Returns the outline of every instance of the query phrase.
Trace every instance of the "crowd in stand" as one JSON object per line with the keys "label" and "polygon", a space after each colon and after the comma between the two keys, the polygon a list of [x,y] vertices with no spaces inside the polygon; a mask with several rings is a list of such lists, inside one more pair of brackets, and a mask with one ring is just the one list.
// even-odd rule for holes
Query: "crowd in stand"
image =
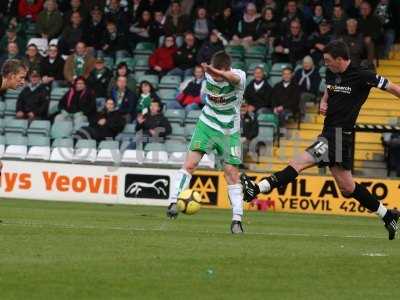
{"label": "crowd in stand", "polygon": [[[22,90],[17,101],[16,118],[32,119],[71,120],[77,123],[82,117],[90,122],[81,135],[98,140],[116,136],[129,123],[133,123],[148,136],[158,135],[157,128],[163,127],[163,137],[171,133],[171,126],[163,115],[165,109],[184,109],[188,111],[201,109],[203,102],[200,93],[205,73],[199,64],[209,62],[214,52],[239,45],[247,49],[256,46],[265,46],[265,56],[273,63],[288,63],[282,70],[280,82],[271,83],[264,67],[256,67],[252,73],[244,95],[246,105],[242,110],[244,140],[250,140],[258,134],[257,114],[266,113],[276,114],[282,126],[293,115],[303,116],[305,102],[316,102],[320,96],[320,78],[319,69],[323,64],[322,55],[325,45],[333,39],[342,39],[349,45],[352,62],[373,68],[379,58],[387,58],[400,28],[400,4],[396,1],[320,0],[296,1],[252,0],[185,0],[179,1],[150,0],[1,0],[0,8],[0,67],[6,59],[15,58],[22,59],[29,68],[28,85]],[[139,81],[125,62],[120,62],[113,70],[106,67],[105,60],[111,58],[115,61],[132,56],[136,46],[143,42],[155,44],[155,51],[148,57],[149,74],[157,75],[159,79],[166,75],[179,76],[183,81],[177,92],[176,101],[165,104],[150,81]],[[59,102],[57,114],[52,115],[47,114],[51,90],[60,87],[70,88]],[[34,28],[34,32],[27,33],[29,28]]]}

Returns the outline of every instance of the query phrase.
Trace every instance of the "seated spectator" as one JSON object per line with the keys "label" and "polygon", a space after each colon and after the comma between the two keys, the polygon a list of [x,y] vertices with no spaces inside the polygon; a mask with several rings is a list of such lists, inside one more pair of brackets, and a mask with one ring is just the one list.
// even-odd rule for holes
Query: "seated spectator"
{"label": "seated spectator", "polygon": [[259,126],[256,113],[251,108],[250,109],[248,104],[243,104],[240,111],[241,113],[241,122],[242,126],[241,137],[241,142],[243,146],[243,153],[246,154],[250,151],[252,150],[256,150],[257,152],[257,149],[251,149],[250,144],[251,146],[251,141],[258,136]]}
{"label": "seated spectator", "polygon": [[151,41],[155,44],[157,45],[162,44],[158,42],[165,37],[165,24],[166,18],[163,12],[158,10],[154,12],[154,20],[151,24],[149,29],[149,33]]}
{"label": "seated spectator", "polygon": [[97,55],[97,51],[101,51],[103,46],[102,42],[105,40],[106,25],[103,17],[103,13],[98,7],[94,7],[90,14],[90,19],[85,28],[85,32],[83,37],[87,47],[94,51],[95,55]]}
{"label": "seated spectator", "polygon": [[364,43],[366,47],[367,53],[367,58],[370,63],[373,63],[377,57],[376,49],[378,44],[380,41],[383,31],[382,25],[378,17],[373,14],[372,11],[371,4],[363,0],[360,7],[360,12],[361,16],[359,20],[359,30],[363,35],[364,39]]}
{"label": "seated spectator", "polygon": [[394,31],[395,26],[393,16],[390,5],[389,0],[380,0],[377,6],[376,6],[374,14],[378,17],[383,27],[384,45],[383,52],[381,56],[382,58],[387,59],[389,55],[391,48],[394,43],[396,35],[395,30]]}
{"label": "seated spectator", "polygon": [[64,96],[63,96],[58,105],[60,112],[55,118],[55,121],[61,121],[70,120],[75,123],[87,119],[83,116],[86,116],[90,120],[92,120],[96,112],[96,106],[95,97],[93,91],[88,88],[86,84],[86,79],[81,76],[74,80],[74,84]]}
{"label": "seated spectator", "polygon": [[316,101],[320,93],[319,88],[321,82],[321,78],[318,69],[314,66],[314,62],[310,56],[306,56],[303,60],[303,67],[297,70],[294,75],[294,80],[297,84],[301,92],[301,103],[304,103],[312,101]]}
{"label": "seated spectator", "polygon": [[292,68],[284,68],[282,71],[282,81],[276,84],[273,88],[272,92],[273,110],[278,117],[282,126],[291,116],[299,116],[300,110],[300,96],[299,89],[297,85],[292,79]]}
{"label": "seated spectator", "polygon": [[272,101],[271,97],[272,89],[266,79],[264,69],[261,67],[256,67],[254,71],[254,79],[250,81],[245,90],[244,94],[244,98],[247,104],[246,109],[251,112],[264,113],[271,113],[273,109],[272,105]]}
{"label": "seated spectator", "polygon": [[302,30],[300,22],[295,20],[290,23],[290,33],[282,38],[277,40],[275,44],[273,59],[274,62],[290,62],[294,66],[305,56],[308,54],[308,50],[307,41],[306,37]]}
{"label": "seated spectator", "polygon": [[177,38],[177,44],[182,45],[183,34],[190,29],[190,18],[186,15],[182,13],[181,5],[179,1],[174,0],[171,4],[169,13],[167,14],[164,26],[165,31],[167,36],[175,35]]}
{"label": "seated spectator", "polygon": [[389,171],[394,170],[396,175],[394,176],[399,177],[400,177],[400,134],[396,133],[391,133],[389,139],[384,144],[387,150],[388,156],[388,163]]}
{"label": "seated spectator", "polygon": [[257,12],[256,6],[252,3],[248,3],[246,7],[245,13],[243,15],[243,19],[239,21],[236,33],[233,35],[231,43],[233,45],[242,45],[247,48],[254,44],[254,41],[258,39],[257,31],[259,24],[260,20],[260,16]]}
{"label": "seated spectator", "polygon": [[131,32],[131,36],[132,44],[134,47],[137,43],[142,42],[150,42],[152,41],[152,37],[150,37],[150,28],[152,23],[152,19],[150,11],[144,10],[141,15],[140,19],[136,22],[130,26],[129,31]]}
{"label": "seated spectator", "polygon": [[27,119],[31,121],[35,119],[45,119],[47,116],[47,112],[50,99],[49,91],[46,86],[41,83],[41,78],[39,73],[35,70],[30,72],[29,78],[29,82],[25,88],[21,92],[18,97],[16,108],[16,119]]}
{"label": "seated spectator", "polygon": [[23,59],[22,59],[24,63],[28,68],[28,70],[35,70],[40,72],[40,68],[42,59],[42,57],[39,53],[37,46],[35,44],[31,44],[27,46],[26,55]]}
{"label": "seated spectator", "polygon": [[155,74],[160,76],[160,77],[165,75],[171,70],[175,67],[173,58],[177,50],[175,43],[175,38],[172,36],[166,36],[164,42],[163,46],[157,48],[153,54],[149,57],[149,61],[150,71],[147,72],[150,74]]}
{"label": "seated spectator", "polygon": [[263,3],[264,1],[263,5],[262,10],[263,11],[267,9],[271,9],[275,12],[279,12],[280,8],[278,6],[277,1],[271,0],[264,0]]}
{"label": "seated spectator", "polygon": [[60,34],[63,26],[63,19],[62,15],[58,9],[58,5],[56,0],[46,0],[43,11],[39,13],[37,21],[37,32],[41,37],[50,41],[55,38]]}
{"label": "seated spectator", "polygon": [[342,6],[340,5],[335,5],[333,10],[332,23],[333,34],[336,36],[340,36],[345,33],[346,29],[346,22],[348,18]]}
{"label": "seated spectator", "polygon": [[36,22],[38,15],[41,11],[43,7],[44,0],[19,0],[18,7],[18,16],[25,21],[29,21]]}
{"label": "seated spectator", "polygon": [[130,0],[132,1],[128,1],[128,8],[127,15],[128,19],[132,21],[132,23],[136,23],[140,18],[142,16],[142,12],[146,9],[147,9],[148,3],[145,2],[147,1],[139,0]]}
{"label": "seated spectator", "polygon": [[21,59],[21,57],[19,54],[19,49],[17,43],[13,42],[10,42],[7,47],[7,49],[6,53],[1,56],[0,57],[0,68],[1,68],[6,60],[11,59]]}
{"label": "seated spectator", "polygon": [[298,6],[297,1],[293,0],[291,0],[287,2],[286,9],[282,17],[280,22],[281,26],[280,32],[285,33],[289,32],[290,30],[291,25],[292,21],[297,20],[300,24],[302,28],[305,28],[304,17],[303,13],[302,12]]}
{"label": "seated spectator", "polygon": [[260,21],[257,31],[257,36],[259,36],[257,43],[266,45],[270,47],[272,47],[275,37],[279,36],[279,27],[278,23],[275,19],[274,11],[270,8],[268,8],[263,11],[262,18]]}
{"label": "seated spectator", "polygon": [[323,20],[325,20],[324,10],[322,5],[320,4],[318,4],[314,6],[313,11],[312,21],[310,25],[310,32],[314,32],[318,30],[319,26]]}
{"label": "seated spectator", "polygon": [[14,27],[10,27],[6,30],[6,34],[1,38],[0,43],[0,52],[6,52],[8,45],[8,44],[12,42],[17,44],[19,50],[20,49],[25,49],[26,43],[25,39],[24,39],[17,35],[16,29]]}
{"label": "seated spectator", "polygon": [[174,58],[174,63],[176,67],[167,74],[172,75],[184,77],[192,75],[194,66],[196,65],[196,60],[197,50],[195,36],[191,33],[185,33],[185,39],[184,44],[180,47],[174,55],[173,60]]}
{"label": "seated spectator", "polygon": [[5,17],[6,21],[8,20],[7,17],[8,16],[17,16],[18,14],[18,0],[5,0],[1,1],[0,2],[0,16]]}
{"label": "seated spectator", "polygon": [[82,0],[71,0],[69,1],[70,5],[68,11],[67,10],[64,14],[64,23],[66,24],[70,21],[71,17],[74,13],[79,13],[83,21],[86,21],[88,17],[88,13],[85,6],[84,5]]}
{"label": "seated spectator", "polygon": [[125,33],[121,31],[119,31],[115,23],[111,22],[107,22],[106,29],[107,29],[104,37],[102,49],[106,57],[111,57],[117,60],[117,59],[126,57],[129,54],[127,50],[128,48],[128,44]]}
{"label": "seated spectator", "polygon": [[76,135],[84,139],[94,139],[98,142],[109,139],[113,139],[120,133],[121,133],[126,123],[125,119],[122,116],[119,111],[115,107],[115,102],[111,99],[106,99],[104,107],[102,111],[98,113],[94,121],[90,126],[80,128],[77,132]]}
{"label": "seated spectator", "polygon": [[313,33],[310,37],[309,39],[309,43],[311,50],[310,49],[311,56],[316,65],[322,65],[324,64],[323,59],[323,52],[325,48],[325,47],[332,39],[331,27],[327,20],[322,20],[318,27],[318,31]]}
{"label": "seated spectator", "polygon": [[107,89],[107,94],[110,95],[111,91],[116,85],[116,84],[118,77],[122,76],[127,78],[127,88],[132,91],[135,91],[137,86],[136,81],[133,75],[130,71],[126,63],[122,62],[117,65],[117,67],[115,73],[110,82]]}
{"label": "seated spectator", "polygon": [[58,47],[55,45],[50,45],[48,51],[48,56],[42,59],[40,68],[42,71],[42,80],[43,84],[50,85],[48,84],[56,83],[61,84],[64,80],[64,66],[65,62],[59,54],[58,51]]}
{"label": "seated spectator", "polygon": [[177,109],[184,108],[188,112],[192,110],[197,110],[201,108],[202,103],[201,94],[201,90],[205,82],[204,80],[205,78],[204,69],[200,66],[196,66],[194,69],[194,77],[183,82],[180,87],[180,91],[177,96],[177,102],[168,103],[168,108]]}
{"label": "seated spectator", "polygon": [[127,88],[127,79],[124,75],[117,78],[116,86],[112,88],[111,92],[110,97],[115,103],[115,105],[118,110],[125,119],[127,123],[130,123],[131,121],[136,119],[136,109],[138,100],[136,94],[132,91]]}
{"label": "seated spectator", "polygon": [[151,83],[147,81],[142,81],[139,86],[138,93],[139,97],[137,107],[137,112],[138,114],[142,114],[144,115],[148,113],[150,108],[151,102],[154,100],[161,102],[161,101],[158,95],[156,94],[155,89]]}
{"label": "seated spectator", "polygon": [[341,39],[345,42],[349,49],[350,58],[354,66],[359,66],[364,58],[364,54],[365,48],[363,37],[361,33],[358,33],[358,24],[357,20],[353,19],[349,19],[346,23],[346,33],[341,36]]}
{"label": "seated spectator", "polygon": [[58,45],[60,50],[63,55],[69,55],[73,53],[76,44],[83,39],[84,28],[82,24],[82,18],[79,12],[74,12],[71,16],[69,25],[65,27],[59,39]]}
{"label": "seated spectator", "polygon": [[171,126],[168,120],[162,113],[162,106],[160,102],[154,100],[151,104],[150,109],[150,113],[145,115],[139,114],[137,118],[136,131],[142,130],[144,135],[155,139],[160,138],[164,138],[171,134],[172,130]]}
{"label": "seated spectator", "polygon": [[196,39],[201,43],[206,40],[211,32],[214,28],[214,25],[208,17],[207,14],[207,10],[203,7],[198,7],[196,10],[196,14],[192,24],[192,29]]}
{"label": "seated spectator", "polygon": [[[88,86],[94,91],[96,99],[97,98],[103,98],[104,101],[108,94],[107,92],[108,86],[112,77],[112,72],[105,66],[104,59],[100,57],[96,59],[96,61],[95,66],[88,78]],[[104,106],[104,104],[100,106]]]}
{"label": "seated spectator", "polygon": [[203,62],[210,63],[212,55],[217,52],[225,49],[221,39],[222,36],[219,36],[217,32],[215,30],[210,33],[209,41],[204,42],[200,48],[197,54],[196,60],[198,64],[205,63]]}
{"label": "seated spectator", "polygon": [[75,53],[69,56],[66,61],[64,67],[64,77],[68,82],[73,83],[77,77],[81,76],[85,79],[87,79],[94,67],[95,63],[95,58],[87,53],[87,49],[84,42],[77,42],[75,49]]}
{"label": "seated spectator", "polygon": [[126,33],[128,30],[128,24],[129,22],[127,14],[127,7],[123,7],[120,0],[110,0],[108,5],[105,10],[106,12],[105,16],[107,21],[114,23],[117,27],[119,32]]}
{"label": "seated spectator", "polygon": [[237,22],[232,14],[232,9],[230,6],[226,6],[223,11],[216,19],[215,24],[216,28],[222,35],[226,40],[231,40],[236,31],[237,26]]}

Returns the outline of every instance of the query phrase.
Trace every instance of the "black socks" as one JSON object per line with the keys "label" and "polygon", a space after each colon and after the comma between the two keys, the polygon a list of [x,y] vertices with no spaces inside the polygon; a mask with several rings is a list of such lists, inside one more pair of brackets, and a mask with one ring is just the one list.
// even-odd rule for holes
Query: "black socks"
{"label": "black socks", "polygon": [[352,197],[358,201],[359,201],[362,206],[373,212],[375,212],[378,210],[380,203],[367,189],[366,187],[357,183],[356,183],[354,192],[351,194],[351,198]]}
{"label": "black socks", "polygon": [[269,177],[267,179],[271,187],[271,189],[280,187],[285,185],[293,181],[298,176],[298,172],[291,166],[287,166],[286,168],[282,170],[275,173]]}

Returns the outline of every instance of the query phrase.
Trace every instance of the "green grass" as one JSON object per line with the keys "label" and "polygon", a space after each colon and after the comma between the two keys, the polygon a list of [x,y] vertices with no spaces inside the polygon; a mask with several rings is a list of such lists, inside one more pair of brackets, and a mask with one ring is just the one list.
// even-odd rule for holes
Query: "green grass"
{"label": "green grass", "polygon": [[166,221],[164,208],[136,206],[115,206],[15,200],[0,200],[0,299],[223,299],[379,299],[393,296],[398,282],[397,270],[400,265],[400,241],[388,241],[382,223],[375,218],[344,217],[250,212],[246,215],[245,223],[246,235],[234,236],[229,233],[230,211],[204,208],[195,216],[181,216],[175,221]]}

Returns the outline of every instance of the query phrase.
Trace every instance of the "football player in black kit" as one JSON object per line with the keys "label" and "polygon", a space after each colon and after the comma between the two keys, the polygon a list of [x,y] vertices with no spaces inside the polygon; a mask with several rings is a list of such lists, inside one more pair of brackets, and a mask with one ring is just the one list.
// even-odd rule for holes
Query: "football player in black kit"
{"label": "football player in black kit", "polygon": [[[0,92],[3,92],[9,89],[13,89],[14,90],[24,85],[26,74],[27,76],[27,67],[19,60],[14,59],[10,59],[5,61],[3,65],[1,70],[0,83]],[[0,161],[0,176],[3,165]]]}
{"label": "football player in black kit", "polygon": [[324,59],[327,67],[326,80],[326,89],[320,103],[320,113],[326,115],[322,132],[317,141],[309,147],[302,154],[290,161],[286,168],[261,181],[257,184],[251,181],[245,173],[240,176],[243,187],[244,201],[252,201],[259,193],[268,192],[275,188],[284,186],[294,180],[303,170],[315,166],[329,166],[331,172],[343,195],[354,198],[364,207],[381,217],[389,234],[389,240],[393,240],[398,228],[397,223],[400,216],[400,212],[394,209],[388,209],[375,198],[364,186],[354,182],[351,171],[354,127],[361,108],[367,98],[372,87],[386,91],[400,98],[400,86],[393,84],[385,78],[365,68],[353,65],[349,57],[349,50],[344,42],[337,40],[330,43],[324,48]]}

